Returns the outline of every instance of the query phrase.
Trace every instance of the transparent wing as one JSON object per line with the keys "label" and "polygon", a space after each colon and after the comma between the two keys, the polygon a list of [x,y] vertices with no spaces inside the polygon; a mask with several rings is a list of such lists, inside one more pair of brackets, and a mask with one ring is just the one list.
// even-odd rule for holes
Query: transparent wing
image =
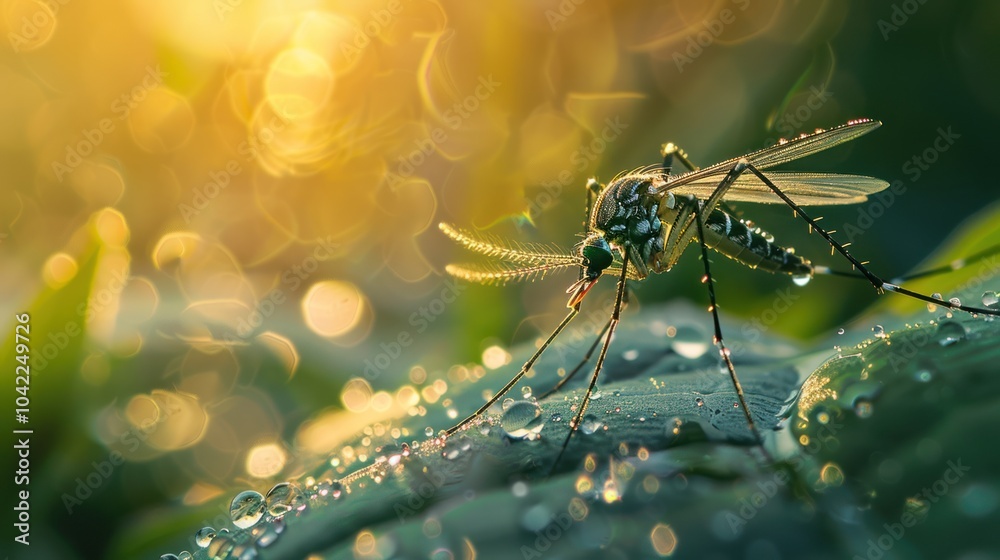
{"label": "transparent wing", "polygon": [[[889,182],[866,176],[799,172],[769,172],[765,175],[799,206],[853,204],[865,201],[868,195],[884,190],[889,186]],[[740,176],[725,194],[723,200],[737,202],[772,203],[784,203],[777,195],[754,175],[748,172]],[[678,187],[669,189],[673,194],[692,195],[700,199],[707,199],[715,190],[722,176],[713,176],[694,180]]]}
{"label": "transparent wing", "polygon": [[[851,121],[844,125],[810,134],[804,134],[794,139],[765,148],[744,156],[751,163],[760,169],[765,169],[822,151],[857,138],[881,126],[881,122],[868,119],[859,119]],[[739,158],[734,158],[719,165],[727,171]]]}
{"label": "transparent wing", "polygon": [[[746,159],[758,169],[765,169],[822,151],[857,138],[881,126],[879,121],[859,119],[834,128],[800,136],[757,151],[672,178],[667,182],[656,187],[654,192],[671,192],[679,194],[692,194],[704,199],[712,193],[722,179],[740,159]],[[766,174],[799,205],[850,204],[864,201],[867,195],[886,189],[889,183],[874,178],[858,176],[811,173],[772,173]],[[780,199],[749,172],[738,179],[730,190],[723,196],[724,200],[770,203],[781,203]]]}

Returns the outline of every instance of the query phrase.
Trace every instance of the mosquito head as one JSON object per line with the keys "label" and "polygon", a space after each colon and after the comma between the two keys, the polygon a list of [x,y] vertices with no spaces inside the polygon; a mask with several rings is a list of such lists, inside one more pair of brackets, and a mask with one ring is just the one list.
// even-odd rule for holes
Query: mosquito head
{"label": "mosquito head", "polygon": [[598,233],[591,233],[580,246],[579,253],[582,259],[584,269],[583,276],[568,289],[567,293],[572,293],[568,306],[573,308],[580,303],[587,293],[597,282],[603,273],[614,261],[612,250],[604,236]]}

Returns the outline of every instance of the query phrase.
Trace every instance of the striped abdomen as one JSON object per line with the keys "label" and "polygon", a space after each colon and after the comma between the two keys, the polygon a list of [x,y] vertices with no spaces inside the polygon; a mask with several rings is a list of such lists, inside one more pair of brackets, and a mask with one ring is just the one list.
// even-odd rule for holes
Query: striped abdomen
{"label": "striped abdomen", "polygon": [[705,223],[705,245],[752,268],[762,269],[769,272],[798,275],[812,273],[812,266],[808,260],[798,256],[791,250],[779,246],[767,238],[763,232],[742,222],[719,209],[714,209]]}

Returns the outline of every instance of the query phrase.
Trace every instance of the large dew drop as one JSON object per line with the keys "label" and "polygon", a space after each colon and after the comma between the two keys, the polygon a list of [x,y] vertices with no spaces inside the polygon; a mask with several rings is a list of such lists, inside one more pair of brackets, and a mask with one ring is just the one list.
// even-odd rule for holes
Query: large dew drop
{"label": "large dew drop", "polygon": [[801,275],[796,275],[792,277],[792,281],[798,286],[805,286],[809,283],[812,278],[812,276],[808,274]]}
{"label": "large dew drop", "polygon": [[982,303],[985,307],[992,308],[998,307],[998,304],[1000,304],[1000,295],[996,292],[988,291],[983,294],[982,299]]}
{"label": "large dew drop", "polygon": [[530,439],[539,433],[545,424],[541,419],[541,408],[536,403],[529,401],[515,401],[505,409],[500,420],[500,427],[510,439]]}
{"label": "large dew drop", "polygon": [[268,493],[266,497],[266,505],[268,513],[275,518],[280,518],[289,512],[294,510],[299,511],[305,508],[306,504],[305,496],[297,486],[288,482],[283,482],[275,485]]}
{"label": "large dew drop", "polygon": [[244,491],[235,496],[230,505],[230,516],[235,526],[242,529],[246,529],[255,525],[262,517],[265,511],[265,504],[264,497],[259,493],[255,491]]}
{"label": "large dew drop", "polygon": [[675,336],[671,339],[671,348],[678,354],[683,357],[690,359],[695,359],[699,358],[705,354],[709,347],[709,340],[707,335],[700,329],[696,327],[687,325],[683,325],[677,327]]}
{"label": "large dew drop", "polygon": [[217,533],[213,527],[204,527],[195,533],[195,543],[202,548],[206,548],[211,543],[212,539],[216,537]]}
{"label": "large dew drop", "polygon": [[580,427],[581,432],[587,435],[591,435],[597,432],[603,427],[603,423],[595,417],[591,415],[587,415],[583,420]]}
{"label": "large dew drop", "polygon": [[936,336],[938,343],[942,346],[949,346],[965,338],[967,332],[964,326],[957,322],[953,321],[945,321],[939,325]]}

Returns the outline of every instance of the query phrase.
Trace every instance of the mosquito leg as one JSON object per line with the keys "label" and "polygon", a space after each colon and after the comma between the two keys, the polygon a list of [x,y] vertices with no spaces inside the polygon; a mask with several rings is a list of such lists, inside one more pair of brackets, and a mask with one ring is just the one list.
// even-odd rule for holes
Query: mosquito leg
{"label": "mosquito leg", "polygon": [[[957,259],[946,265],[912,273],[897,277],[892,280],[892,283],[896,284],[916,279],[929,277],[959,270],[968,266],[984,260],[989,257],[1000,254],[1000,245],[996,245],[974,254],[968,257]],[[824,267],[816,267],[815,273],[820,274],[865,279],[865,276],[858,272],[854,271],[844,271],[834,270]]]}
{"label": "mosquito leg", "polygon": [[838,252],[852,264],[876,289],[880,293],[887,291],[897,292],[915,299],[941,306],[946,308],[957,309],[975,314],[982,314],[1000,316],[1000,310],[978,308],[955,303],[909,290],[885,281],[872,272],[848,252],[846,248],[835,240],[810,217],[764,174],[754,166],[748,164],[747,168],[755,175],[792,209],[796,215],[800,216]]}
{"label": "mosquito leg", "polygon": [[620,318],[624,296],[626,289],[627,272],[629,260],[627,258],[622,261],[621,274],[619,279],[615,303],[608,327],[606,336],[588,387],[570,425],[570,429],[552,466],[552,472],[559,463],[575,430],[579,427],[587,408],[592,394],[603,366],[611,340]]}
{"label": "mosquito leg", "polygon": [[499,391],[475,412],[463,420],[458,424],[447,430],[446,434],[450,436],[466,426],[479,417],[509,391],[531,368],[534,363],[550,345],[579,312],[579,305],[572,307],[568,314],[530,358],[525,363],[517,374]]}
{"label": "mosquito leg", "polygon": [[714,329],[713,343],[718,347],[720,355],[725,363],[731,380],[736,392],[738,400],[746,418],[749,429],[768,462],[772,462],[771,457],[764,447],[763,439],[754,421],[749,407],[746,401],[744,391],[736,373],[735,367],[732,361],[729,349],[725,345],[722,333],[713,279],[710,269],[710,263],[707,246],[704,241],[704,226],[700,213],[695,213],[698,237],[702,260],[704,264],[705,274],[703,281],[707,286],[710,302],[709,309],[713,317]]}
{"label": "mosquito leg", "polygon": [[540,400],[545,398],[557,392],[580,371],[582,370],[582,367],[588,363],[593,354],[610,327],[611,320],[609,319],[591,345],[585,355],[577,365],[554,386],[537,397]]}
{"label": "mosquito leg", "polygon": [[[557,392],[581,370],[583,366],[587,364],[598,346],[610,327],[611,320],[610,317],[608,321],[604,326],[587,351],[585,355],[577,365],[552,388],[537,397],[540,400],[545,398]],[[629,301],[630,293],[627,289],[623,300],[622,309],[627,308]]]}
{"label": "mosquito leg", "polygon": [[661,153],[663,156],[662,171],[664,175],[670,175],[673,164],[673,159],[676,157],[688,170],[693,171],[700,169],[690,161],[685,151],[675,144],[671,142],[664,144],[661,148]]}

